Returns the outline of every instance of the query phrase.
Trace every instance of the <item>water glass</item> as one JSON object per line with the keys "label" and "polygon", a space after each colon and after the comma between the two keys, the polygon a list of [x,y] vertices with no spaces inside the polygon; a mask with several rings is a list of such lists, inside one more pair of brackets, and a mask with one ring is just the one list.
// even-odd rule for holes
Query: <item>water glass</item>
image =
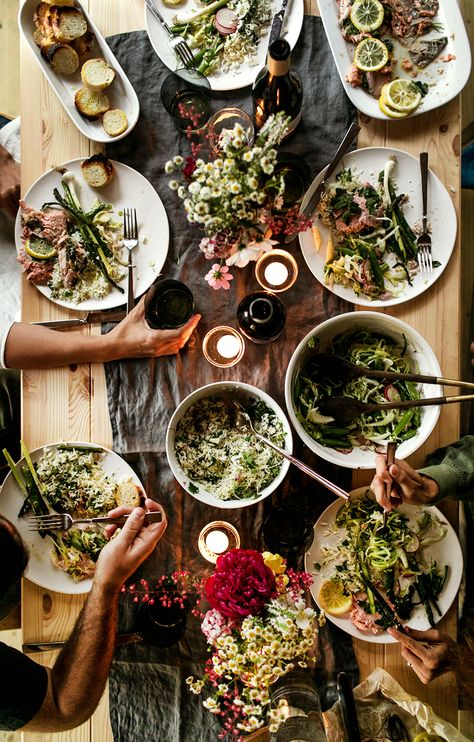
{"label": "water glass", "polygon": [[185,324],[193,315],[195,308],[193,295],[189,288],[182,282],[172,279],[157,278],[146,294],[145,303],[145,318],[150,328],[155,329],[176,329]]}
{"label": "water glass", "polygon": [[172,117],[180,131],[187,132],[195,132],[201,130],[207,123],[210,117],[211,111],[210,103],[211,99],[211,85],[205,76],[195,70],[187,69],[179,69],[166,76],[161,88],[161,100],[166,110]]}
{"label": "water glass", "polygon": [[243,146],[251,147],[254,141],[254,129],[252,121],[249,115],[244,111],[236,107],[225,107],[216,112],[211,118],[209,122],[209,132],[208,137],[210,153],[217,157],[223,150],[222,144],[225,132],[232,131],[236,124],[240,124],[243,130]]}

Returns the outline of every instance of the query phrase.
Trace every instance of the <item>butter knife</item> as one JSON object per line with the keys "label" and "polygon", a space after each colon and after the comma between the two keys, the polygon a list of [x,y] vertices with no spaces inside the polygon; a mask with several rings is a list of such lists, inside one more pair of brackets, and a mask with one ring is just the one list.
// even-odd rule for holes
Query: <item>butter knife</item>
{"label": "butter knife", "polygon": [[109,322],[120,322],[126,315],[125,311],[109,312],[103,311],[105,312],[90,312],[85,316],[86,317],[62,320],[34,322],[30,324],[46,327],[53,329],[62,329],[90,324],[97,324]]}
{"label": "butter knife", "polygon": [[[312,195],[304,208],[300,210],[300,217],[308,218],[312,216],[320,200],[325,187],[325,184],[330,175],[334,172],[341,159],[347,151],[360,130],[359,123],[353,122],[346,133],[333,158],[327,167],[321,181]],[[290,242],[298,232],[294,231],[285,238],[285,243]]]}
{"label": "butter knife", "polygon": [[280,37],[284,18],[286,10],[288,4],[288,0],[282,0],[282,4],[280,10],[274,15],[270,31],[269,38],[268,46],[270,46],[274,41]]}
{"label": "butter knife", "polygon": [[[22,645],[22,652],[25,654],[29,654],[46,651],[50,651],[62,648],[68,641],[55,641],[53,642],[27,642]],[[136,633],[128,633],[120,634],[116,635],[115,646],[133,643],[143,642],[143,637],[140,633],[134,632]]]}

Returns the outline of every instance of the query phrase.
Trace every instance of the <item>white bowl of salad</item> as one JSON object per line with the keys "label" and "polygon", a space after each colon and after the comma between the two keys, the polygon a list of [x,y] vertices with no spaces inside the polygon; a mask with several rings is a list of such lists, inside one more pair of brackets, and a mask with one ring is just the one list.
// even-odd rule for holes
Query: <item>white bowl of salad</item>
{"label": "white bowl of salad", "polygon": [[343,424],[324,414],[324,397],[346,397],[374,404],[410,399],[441,396],[443,392],[440,386],[403,380],[392,381],[360,375],[350,378],[339,369],[336,358],[341,358],[358,367],[378,370],[441,376],[439,363],[431,347],[421,335],[406,323],[394,317],[376,312],[360,311],[343,314],[325,321],[309,332],[297,347],[290,360],[285,381],[285,398],[289,417],[299,437],[318,456],[335,464],[350,468],[375,468],[375,452],[384,452],[387,443],[392,440],[397,442],[397,457],[404,458],[415,452],[430,435],[439,417],[439,406],[433,406],[387,410],[366,414]]}
{"label": "white bowl of salad", "polygon": [[203,503],[225,509],[235,509],[255,504],[269,495],[281,484],[289,469],[289,462],[255,437],[236,430],[232,423],[232,398],[244,404],[257,431],[291,453],[293,444],[291,429],[287,417],[279,405],[265,392],[249,384],[235,381],[226,381],[209,384],[194,391],[182,401],[172,416],[166,434],[166,451],[170,467],[176,479],[187,492]]}

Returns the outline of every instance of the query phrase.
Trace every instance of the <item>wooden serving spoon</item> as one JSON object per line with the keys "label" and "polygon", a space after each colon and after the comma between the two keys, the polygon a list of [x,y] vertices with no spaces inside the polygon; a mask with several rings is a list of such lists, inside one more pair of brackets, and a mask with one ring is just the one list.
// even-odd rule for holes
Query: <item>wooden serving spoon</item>
{"label": "wooden serving spoon", "polygon": [[441,405],[474,400],[474,395],[455,395],[448,397],[444,396],[431,398],[425,398],[413,400],[403,400],[391,402],[373,404],[364,402],[344,396],[337,396],[324,398],[319,401],[318,408],[321,415],[332,417],[337,423],[346,424],[362,415],[374,412],[392,409],[420,407],[436,405]]}

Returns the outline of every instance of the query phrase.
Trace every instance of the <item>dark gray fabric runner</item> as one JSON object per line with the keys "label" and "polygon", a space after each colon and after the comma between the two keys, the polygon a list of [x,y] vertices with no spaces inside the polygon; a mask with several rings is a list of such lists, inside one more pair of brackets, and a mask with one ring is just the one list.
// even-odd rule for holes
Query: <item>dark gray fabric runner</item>
{"label": "dark gray fabric runner", "polygon": [[[233,523],[239,531],[245,548],[262,548],[261,527],[264,514],[273,504],[287,499],[304,506],[315,520],[332,497],[294,468],[274,497],[259,505],[225,511],[205,506],[184,492],[175,481],[165,459],[165,435],[169,418],[181,400],[194,389],[213,381],[233,379],[245,381],[267,391],[284,408],[284,378],[290,355],[304,335],[322,320],[353,308],[320,286],[305,265],[296,239],[290,247],[301,270],[295,286],[281,296],[288,312],[285,330],[276,342],[262,347],[248,342],[244,359],[231,370],[219,370],[208,364],[201,353],[202,338],[210,328],[223,323],[236,326],[236,307],[243,297],[259,288],[254,276],[253,265],[232,271],[235,277],[229,291],[213,291],[202,279],[211,266],[197,249],[202,233],[187,223],[181,201],[168,187],[163,165],[173,154],[189,155],[189,143],[176,129],[161,104],[159,93],[162,81],[168,72],[154,52],[144,31],[110,38],[108,42],[132,82],[141,102],[140,118],[131,135],[109,147],[107,155],[137,169],[151,181],[163,201],[170,221],[171,240],[163,275],[182,279],[192,289],[202,320],[187,347],[177,357],[117,362],[105,366],[114,450],[124,456],[141,477],[149,496],[163,503],[169,519],[168,529],[154,554],[142,568],[142,574],[152,578],[182,567],[201,574],[211,570],[197,550],[198,533],[208,521],[222,518]],[[218,737],[214,719],[184,686],[184,680],[207,655],[197,620],[190,617],[184,641],[166,651],[146,644],[119,648],[111,671],[110,688],[111,719],[116,741],[125,742],[148,739],[163,742],[207,742]],[[299,43],[293,54],[293,64],[302,77],[304,89],[303,120],[296,133],[282,149],[304,156],[314,176],[328,161],[355,116],[341,85],[319,18],[306,17]],[[295,439],[295,453],[346,487],[351,482],[347,473],[325,464]],[[332,647],[327,628],[320,635],[325,668],[320,670],[332,687],[339,649]],[[250,89],[214,96],[213,110],[232,103],[251,112]],[[124,599],[121,612],[121,629],[131,629],[136,623],[136,606]],[[351,642],[347,642],[343,654],[349,664]],[[130,193],[130,206],[136,206],[140,220],[140,205]],[[160,235],[150,235],[150,245]]]}

